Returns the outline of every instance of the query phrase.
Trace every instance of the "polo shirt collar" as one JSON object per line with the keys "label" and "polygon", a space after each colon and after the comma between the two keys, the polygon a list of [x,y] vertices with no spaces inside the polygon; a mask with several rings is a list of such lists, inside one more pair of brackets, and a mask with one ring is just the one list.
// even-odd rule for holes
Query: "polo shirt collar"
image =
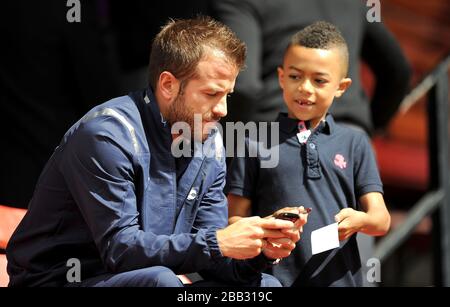
{"label": "polo shirt collar", "polygon": [[[277,120],[278,121],[280,125],[280,129],[286,133],[290,134],[295,132],[296,133],[298,128],[297,123],[298,125],[298,121],[297,119],[293,119],[288,117],[287,113],[279,113]],[[334,130],[336,124],[331,114],[327,114],[325,118],[325,123],[320,125],[319,126],[320,132],[326,133],[327,134],[331,134]]]}

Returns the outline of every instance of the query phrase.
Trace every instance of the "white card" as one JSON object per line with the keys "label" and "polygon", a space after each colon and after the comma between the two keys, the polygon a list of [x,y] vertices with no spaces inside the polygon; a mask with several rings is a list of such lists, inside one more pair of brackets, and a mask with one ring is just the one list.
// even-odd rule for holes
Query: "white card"
{"label": "white card", "polygon": [[313,255],[332,249],[339,247],[338,223],[334,223],[318,229],[311,232],[311,246]]}

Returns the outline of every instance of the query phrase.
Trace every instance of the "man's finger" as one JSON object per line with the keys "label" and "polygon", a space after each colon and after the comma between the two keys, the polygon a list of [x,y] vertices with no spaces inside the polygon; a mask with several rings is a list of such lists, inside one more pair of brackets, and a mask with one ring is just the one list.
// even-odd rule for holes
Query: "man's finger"
{"label": "man's finger", "polygon": [[299,229],[295,228],[293,229],[288,229],[290,230],[283,229],[282,232],[283,233],[292,241],[296,242],[300,239],[300,235],[301,231]]}
{"label": "man's finger", "polygon": [[287,239],[283,240],[284,239],[270,239],[269,238],[267,247],[269,248],[271,245],[271,250],[277,252],[285,253],[285,251],[292,251],[295,247],[295,243]]}
{"label": "man's finger", "polygon": [[259,226],[266,229],[284,229],[293,228],[295,224],[290,221],[278,219],[260,219],[259,222]]}
{"label": "man's finger", "polygon": [[263,227],[263,233],[264,231],[263,237],[266,238],[285,238],[287,235],[283,233],[279,230],[269,229],[264,229]]}
{"label": "man's finger", "polygon": [[275,247],[287,246],[285,247],[290,247],[295,243],[291,240],[287,238],[269,238],[267,241],[271,244],[277,246]]}
{"label": "man's finger", "polygon": [[268,246],[268,242],[264,239],[262,239],[262,247],[260,248],[264,249]]}

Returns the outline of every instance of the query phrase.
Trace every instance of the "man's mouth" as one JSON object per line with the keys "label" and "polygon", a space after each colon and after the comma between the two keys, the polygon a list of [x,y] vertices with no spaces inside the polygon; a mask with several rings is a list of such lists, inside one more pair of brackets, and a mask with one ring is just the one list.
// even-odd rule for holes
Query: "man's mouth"
{"label": "man's mouth", "polygon": [[218,123],[218,121],[214,120],[204,120],[203,123],[205,125],[214,125]]}

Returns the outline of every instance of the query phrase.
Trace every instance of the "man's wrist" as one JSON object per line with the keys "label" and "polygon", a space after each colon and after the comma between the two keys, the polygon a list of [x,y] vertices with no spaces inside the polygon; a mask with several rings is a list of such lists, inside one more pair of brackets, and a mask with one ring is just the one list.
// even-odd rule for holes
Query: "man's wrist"
{"label": "man's wrist", "polygon": [[211,256],[213,260],[216,260],[221,258],[225,256],[222,251],[220,247],[218,236],[218,230],[214,229],[207,229],[205,234],[205,238],[207,246],[209,247],[209,251]]}
{"label": "man's wrist", "polygon": [[268,264],[273,265],[277,265],[281,260],[281,258],[274,258],[276,259],[268,257],[263,251],[262,253],[261,253],[267,263]]}

